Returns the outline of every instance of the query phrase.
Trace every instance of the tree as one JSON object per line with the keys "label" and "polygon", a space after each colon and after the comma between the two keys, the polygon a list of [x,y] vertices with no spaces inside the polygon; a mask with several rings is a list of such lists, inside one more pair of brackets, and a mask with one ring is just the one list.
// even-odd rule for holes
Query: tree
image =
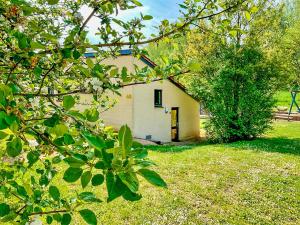
{"label": "tree", "polygon": [[250,140],[264,133],[270,126],[272,118],[272,109],[275,103],[273,96],[276,88],[276,74],[277,76],[276,66],[267,60],[259,48],[251,46],[245,46],[237,52],[234,46],[223,49],[223,53],[219,56],[219,60],[222,61],[222,67],[218,69],[209,69],[210,73],[210,78],[194,79],[194,91],[203,102],[205,107],[210,112],[210,119],[206,125],[207,133],[209,138],[214,141],[221,142],[231,142],[241,140]]}
{"label": "tree", "polygon": [[[173,67],[158,67],[153,70],[142,69],[135,74],[127,74],[125,67],[120,71],[113,65],[105,65],[101,63],[104,58],[117,56],[121,46],[131,46],[137,57],[146,52],[139,50],[138,45],[159,41],[167,37],[173,37],[183,31],[188,30],[191,23],[200,20],[208,19],[225,12],[235,10],[242,1],[233,1],[225,5],[222,1],[186,1],[181,5],[183,17],[178,22],[172,23],[163,20],[156,36],[148,40],[142,33],[143,21],[153,18],[149,15],[142,15],[127,22],[114,16],[121,10],[128,10],[142,5],[138,0],[105,0],[101,1],[91,0],[76,1],[62,0],[1,0],[0,5],[0,135],[1,142],[0,199],[0,212],[1,222],[19,222],[24,225],[37,215],[45,216],[48,224],[55,220],[64,225],[70,224],[73,214],[78,213],[87,224],[97,224],[97,219],[92,210],[85,208],[87,204],[102,202],[95,193],[82,190],[78,190],[65,196],[60,190],[60,186],[80,181],[83,189],[90,185],[95,186],[106,184],[108,202],[122,196],[126,200],[133,201],[140,200],[138,176],[142,176],[152,184],[166,188],[166,184],[156,172],[147,167],[155,164],[147,158],[147,151],[138,144],[132,141],[132,135],[127,125],[121,128],[117,136],[103,128],[99,114],[100,107],[106,104],[106,92],[117,92],[123,85],[129,85],[163,78],[174,73],[180,73],[180,69]],[[93,16],[97,16],[100,20],[98,32],[99,43],[91,44],[87,38],[87,31],[86,27]],[[95,100],[87,110],[81,112],[75,109],[81,93],[92,94]],[[96,56],[96,62],[84,58],[84,53],[92,49]],[[91,13],[84,19],[79,10],[86,5],[91,9]],[[52,181],[56,177],[57,185]],[[122,29],[116,29],[117,25]]]}
{"label": "tree", "polygon": [[[190,73],[177,77],[181,82],[185,84],[191,94],[198,98],[211,115],[207,128],[209,137],[216,141],[224,142],[255,138],[262,134],[269,126],[272,116],[272,107],[274,103],[272,96],[287,79],[282,62],[277,52],[283,33],[284,28],[282,24],[283,12],[283,5],[277,2],[266,0],[248,1],[240,6],[239,10],[229,14],[224,13],[219,18],[215,17],[209,21],[193,23],[195,27],[185,35],[184,40],[183,51],[170,52],[174,59],[182,57],[183,67],[189,69]],[[169,45],[175,46],[181,42],[176,42]],[[159,52],[162,46],[158,46]],[[150,51],[155,52],[151,47]]]}
{"label": "tree", "polygon": [[284,83],[286,88],[292,89],[295,87],[300,86],[300,78],[299,74],[300,66],[300,50],[299,46],[300,42],[299,43],[300,27],[300,0],[296,0],[294,1],[290,1],[286,8],[285,13],[283,20],[284,24],[284,31],[282,37],[279,42],[277,48],[277,54],[279,58],[280,58],[284,68],[285,74],[284,78],[286,79]]}

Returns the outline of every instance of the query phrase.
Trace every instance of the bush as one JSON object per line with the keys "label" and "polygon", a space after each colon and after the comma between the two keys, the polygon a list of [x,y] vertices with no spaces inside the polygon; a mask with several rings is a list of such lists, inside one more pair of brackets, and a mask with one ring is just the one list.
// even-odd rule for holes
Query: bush
{"label": "bush", "polygon": [[206,68],[205,71],[211,71],[200,78],[194,78],[198,85],[194,85],[193,92],[202,100],[205,107],[210,113],[211,117],[206,127],[208,136],[212,140],[220,142],[231,142],[241,140],[247,140],[252,139],[264,133],[269,128],[272,117],[272,109],[275,102],[273,96],[276,85],[276,67],[272,63],[265,60],[264,56],[260,50],[255,48],[242,48],[237,50],[233,48],[226,49],[223,54],[219,56],[220,62],[218,68]]}

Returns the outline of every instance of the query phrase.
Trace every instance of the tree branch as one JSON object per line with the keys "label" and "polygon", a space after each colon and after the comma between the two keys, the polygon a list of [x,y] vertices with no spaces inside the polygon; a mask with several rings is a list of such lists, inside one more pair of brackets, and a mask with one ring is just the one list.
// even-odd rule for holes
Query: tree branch
{"label": "tree branch", "polygon": [[45,73],[43,77],[38,91],[37,94],[40,94],[44,84],[45,79],[48,75],[54,68],[56,64],[54,63],[49,70]]}
{"label": "tree branch", "polygon": [[[28,128],[31,129],[33,131],[45,141],[46,141],[51,144],[51,145],[57,149],[60,149],[58,145],[57,145],[51,140],[42,133],[39,132],[39,131],[32,127]],[[61,154],[63,154],[69,156],[71,155],[69,152],[65,151]],[[59,151],[60,153],[62,152],[60,151]]]}
{"label": "tree branch", "polygon": [[69,212],[66,210],[52,210],[54,211],[42,212],[35,212],[30,214],[30,216],[37,215],[42,215],[53,214],[58,213]]}
{"label": "tree branch", "polygon": [[18,96],[32,96],[37,97],[35,96],[40,97],[59,97],[67,95],[70,95],[78,93],[87,94],[91,94],[88,92],[86,92],[86,89],[77,89],[72,91],[64,93],[49,94],[33,93],[17,93],[13,95]]}
{"label": "tree branch", "polygon": [[24,209],[28,206],[26,204],[18,210],[17,209],[16,214],[18,214]]}
{"label": "tree branch", "polygon": [[14,66],[10,71],[10,72],[5,83],[5,85],[7,85],[13,72],[17,67],[19,64],[23,59],[21,58]]}
{"label": "tree branch", "polygon": [[[109,43],[90,45],[92,47],[117,47],[124,46],[141,45],[159,41],[160,40],[164,38],[172,35],[184,29],[195,21],[198,20],[208,19],[226,12],[230,11],[235,8],[241,5],[248,0],[243,0],[225,9],[215,13],[208,15],[200,17],[200,16],[206,8],[207,4],[211,1],[207,1],[203,7],[196,16],[187,21],[181,26],[170,31],[157,37],[142,41],[132,42],[134,43],[128,42],[122,42],[116,41]],[[58,51],[58,49],[52,49],[51,51],[49,50],[42,51],[36,54],[46,54],[51,52],[52,51]],[[94,10],[88,18],[90,19],[94,14]],[[83,29],[83,28],[79,30],[81,30],[80,33]],[[85,26],[87,23],[86,21]]]}
{"label": "tree branch", "polygon": [[226,12],[231,10],[239,6],[249,0],[244,0],[240,2],[227,8],[218,12],[208,15],[200,17],[199,17],[205,9],[208,3],[209,2],[207,2],[197,15],[184,23],[183,25],[157,37],[150,39],[142,41],[138,41],[133,43],[129,42],[115,42],[111,43],[97,44],[93,46],[100,47],[108,47],[117,46],[136,45],[140,45],[147,44],[152,42],[156,42],[164,38],[172,35],[184,29],[189,25],[193,23],[194,21],[199,20],[208,19]]}
{"label": "tree branch", "polygon": [[[75,89],[77,90],[69,91],[71,92],[52,94],[48,94],[30,93],[17,93],[14,95],[19,96],[26,96],[43,97],[49,98],[54,97],[58,97],[75,94],[91,94],[91,92],[87,92],[87,90],[85,89]],[[164,80],[164,79],[176,77],[181,75],[186,74],[190,72],[190,70],[186,70],[188,71],[183,71],[179,73],[172,75],[169,76],[165,78],[159,78],[148,81],[134,82],[136,83],[123,84],[119,85],[119,87],[134,86],[132,85],[146,84],[158,81]],[[56,103],[55,105],[57,106]]]}

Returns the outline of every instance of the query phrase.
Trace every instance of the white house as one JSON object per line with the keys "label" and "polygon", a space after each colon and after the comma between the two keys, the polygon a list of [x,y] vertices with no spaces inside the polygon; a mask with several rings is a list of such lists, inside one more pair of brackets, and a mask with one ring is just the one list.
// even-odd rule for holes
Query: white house
{"label": "white house", "polygon": [[[171,78],[167,80],[159,81],[146,84],[141,84],[124,87],[120,90],[121,96],[116,95],[110,96],[116,99],[117,102],[114,107],[101,114],[101,118],[107,126],[111,126],[118,130],[122,125],[127,124],[132,130],[134,137],[144,139],[163,142],[180,141],[199,137],[199,102],[189,95],[186,91],[184,87]],[[138,59],[132,56],[130,50],[122,50],[117,58],[106,59],[103,64],[114,65],[120,68],[125,66],[129,72],[134,72],[134,65],[143,68],[146,66],[153,68],[155,64],[145,56]],[[91,100],[90,94],[80,97],[85,104]],[[94,58],[93,54],[88,53],[85,57]]]}

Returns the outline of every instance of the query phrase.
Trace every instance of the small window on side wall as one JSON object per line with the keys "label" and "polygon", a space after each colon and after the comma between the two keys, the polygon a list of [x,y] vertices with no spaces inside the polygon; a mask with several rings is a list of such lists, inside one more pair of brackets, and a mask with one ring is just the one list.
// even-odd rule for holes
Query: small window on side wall
{"label": "small window on side wall", "polygon": [[154,106],[157,107],[162,107],[162,90],[155,89],[154,92]]}

